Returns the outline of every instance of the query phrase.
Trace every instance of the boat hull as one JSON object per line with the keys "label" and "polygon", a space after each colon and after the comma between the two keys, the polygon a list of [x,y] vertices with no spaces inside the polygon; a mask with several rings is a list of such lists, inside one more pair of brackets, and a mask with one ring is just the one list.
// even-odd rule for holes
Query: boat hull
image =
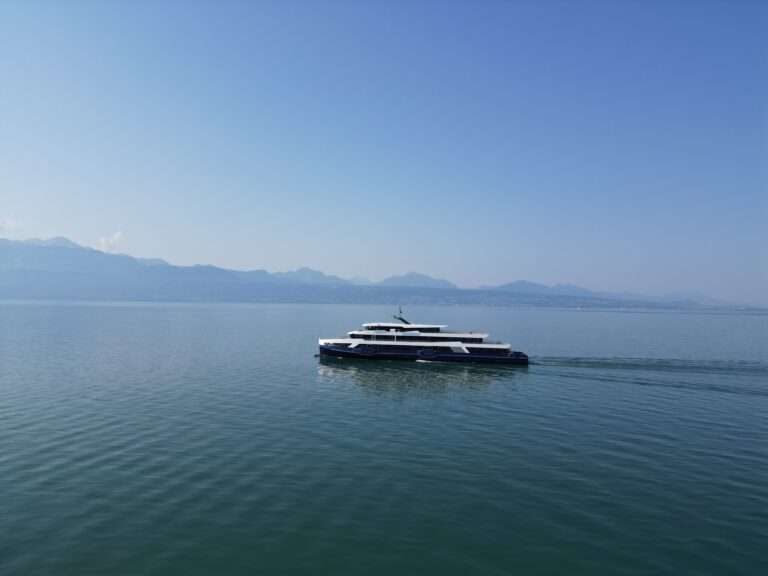
{"label": "boat hull", "polygon": [[491,355],[458,353],[452,352],[438,353],[427,350],[416,349],[412,352],[390,352],[357,350],[339,346],[329,345],[319,345],[319,351],[320,355],[342,358],[381,360],[394,360],[444,362],[519,365],[529,365],[528,356],[520,352],[512,352],[508,355]]}

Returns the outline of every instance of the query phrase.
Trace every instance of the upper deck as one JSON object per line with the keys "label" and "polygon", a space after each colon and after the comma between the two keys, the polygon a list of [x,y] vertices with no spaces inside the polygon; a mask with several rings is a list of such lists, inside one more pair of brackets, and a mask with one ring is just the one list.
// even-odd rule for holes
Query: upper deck
{"label": "upper deck", "polygon": [[373,330],[377,331],[381,330],[388,331],[414,331],[436,333],[447,327],[446,325],[414,324],[402,323],[373,322],[375,323],[366,323],[362,326],[367,330]]}

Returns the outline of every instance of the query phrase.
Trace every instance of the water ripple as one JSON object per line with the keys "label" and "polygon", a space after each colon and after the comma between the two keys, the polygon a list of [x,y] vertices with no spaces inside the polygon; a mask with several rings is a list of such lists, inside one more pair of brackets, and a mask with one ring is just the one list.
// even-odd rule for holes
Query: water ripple
{"label": "water ripple", "polygon": [[[276,308],[128,308],[93,307],[79,312],[60,306],[44,322],[34,306],[6,317],[14,329],[0,332],[0,531],[0,574],[332,573],[336,574],[568,572],[629,574],[758,573],[768,532],[768,402],[765,398],[768,365],[758,362],[542,356],[529,368],[318,361],[294,342],[312,339],[315,324],[334,320],[310,309]],[[29,345],[46,325],[46,349]]]}

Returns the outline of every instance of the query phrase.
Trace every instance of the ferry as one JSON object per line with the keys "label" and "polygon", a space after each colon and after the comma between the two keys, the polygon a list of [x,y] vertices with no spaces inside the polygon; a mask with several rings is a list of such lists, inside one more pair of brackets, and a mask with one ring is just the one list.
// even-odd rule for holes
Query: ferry
{"label": "ferry", "polygon": [[361,359],[383,359],[440,362],[462,362],[527,365],[530,361],[524,352],[513,351],[508,343],[486,341],[488,334],[475,332],[449,332],[446,325],[411,323],[403,317],[401,313],[393,317],[398,322],[375,322],[363,324],[361,329],[348,332],[347,338],[318,339],[320,356]]}

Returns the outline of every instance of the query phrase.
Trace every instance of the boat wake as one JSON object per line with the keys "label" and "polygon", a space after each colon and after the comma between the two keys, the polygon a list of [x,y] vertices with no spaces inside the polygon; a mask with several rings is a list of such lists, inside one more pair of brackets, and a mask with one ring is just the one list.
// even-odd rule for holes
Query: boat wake
{"label": "boat wake", "polygon": [[693,360],[662,358],[633,358],[611,357],[532,357],[532,363],[547,366],[564,366],[580,368],[595,368],[629,370],[636,369],[646,371],[652,370],[689,372],[693,371],[710,373],[714,372],[756,374],[768,374],[768,363],[756,361],[714,360]]}
{"label": "boat wake", "polygon": [[540,368],[553,370],[553,374],[559,378],[621,383],[634,385],[696,390],[705,390],[713,392],[764,397],[768,397],[768,363],[757,361],[659,359],[649,358],[596,358],[574,357],[535,357],[535,364]]}

